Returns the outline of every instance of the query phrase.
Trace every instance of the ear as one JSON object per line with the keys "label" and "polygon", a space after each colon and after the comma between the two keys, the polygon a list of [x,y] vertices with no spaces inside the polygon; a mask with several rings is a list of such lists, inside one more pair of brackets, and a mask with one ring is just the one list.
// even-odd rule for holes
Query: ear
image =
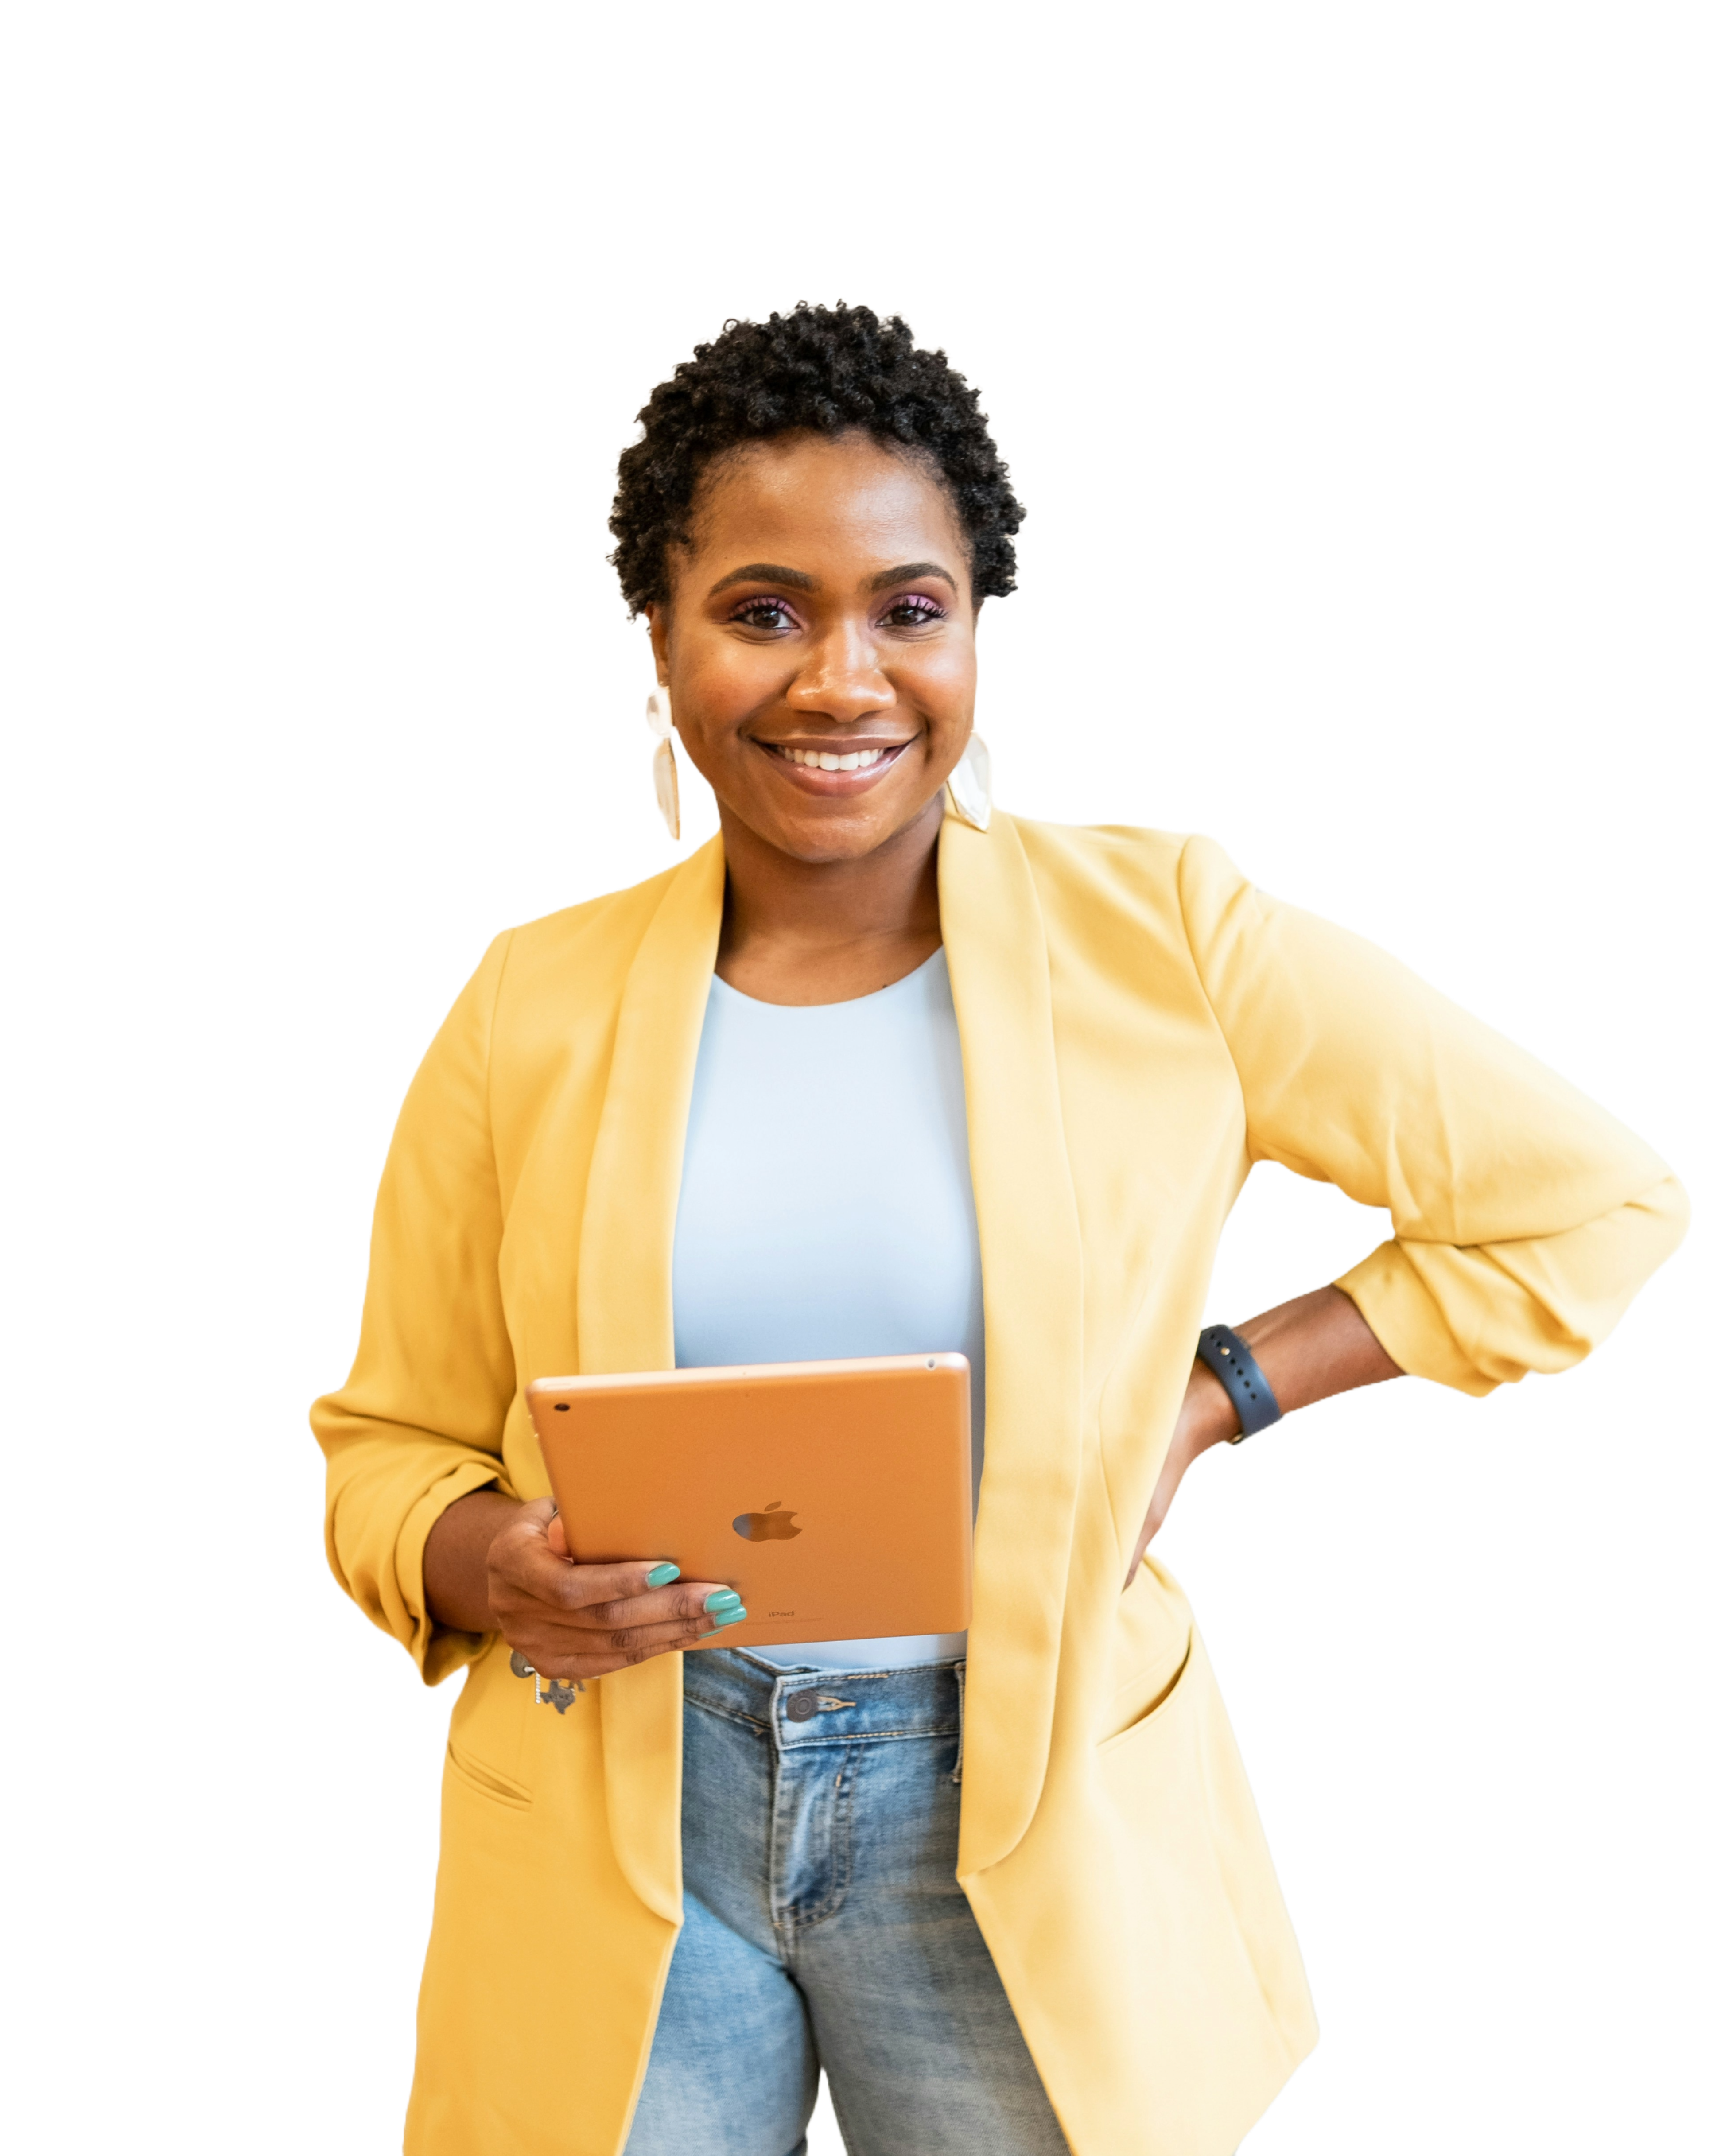
{"label": "ear", "polygon": [[670,619],[669,608],[661,603],[649,602],[645,609],[655,668],[655,678],[660,684],[668,684],[670,676]]}

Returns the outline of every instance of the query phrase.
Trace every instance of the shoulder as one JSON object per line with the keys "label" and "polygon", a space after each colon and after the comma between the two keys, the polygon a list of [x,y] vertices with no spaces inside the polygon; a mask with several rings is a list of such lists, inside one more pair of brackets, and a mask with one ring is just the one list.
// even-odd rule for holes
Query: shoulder
{"label": "shoulder", "polygon": [[608,987],[620,989],[621,982],[678,869],[675,866],[639,884],[565,907],[505,931],[494,942],[487,958],[495,968],[501,998],[511,1002],[556,988],[603,993]]}
{"label": "shoulder", "polygon": [[609,1034],[633,962],[674,878],[686,862],[635,886],[576,904],[504,931],[494,938],[440,1030],[439,1049],[462,1046],[475,1066],[533,1067],[583,1043],[601,1047]]}
{"label": "shoulder", "polygon": [[1124,826],[1072,826],[1015,817],[1009,819],[1045,906],[1083,907],[1172,922],[1183,922],[1189,905],[1202,910],[1248,886],[1218,843],[1202,835]]}
{"label": "shoulder", "polygon": [[1005,818],[1015,831],[1034,869],[1040,874],[1132,880],[1172,871],[1189,839],[1188,834],[1141,827],[1064,824],[1019,816]]}
{"label": "shoulder", "polygon": [[636,943],[658,909],[679,869],[680,864],[633,886],[562,908],[505,932],[514,953],[561,952],[594,948],[608,942]]}

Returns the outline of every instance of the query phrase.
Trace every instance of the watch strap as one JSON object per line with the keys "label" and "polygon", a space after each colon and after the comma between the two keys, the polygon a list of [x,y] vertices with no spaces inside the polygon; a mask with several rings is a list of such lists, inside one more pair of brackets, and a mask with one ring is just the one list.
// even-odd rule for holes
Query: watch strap
{"label": "watch strap", "polygon": [[1281,1419],[1283,1412],[1246,1342],[1227,1325],[1215,1325],[1204,1329],[1199,1337],[1196,1353],[1222,1383],[1235,1409],[1240,1425],[1238,1434],[1229,1440],[1235,1444]]}

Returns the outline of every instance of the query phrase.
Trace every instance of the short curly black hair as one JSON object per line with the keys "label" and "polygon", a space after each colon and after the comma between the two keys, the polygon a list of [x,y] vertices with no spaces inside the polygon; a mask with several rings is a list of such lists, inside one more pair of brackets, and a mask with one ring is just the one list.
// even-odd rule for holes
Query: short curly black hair
{"label": "short curly black hair", "polygon": [[1015,552],[1012,542],[1024,517],[973,390],[940,352],[918,350],[905,321],[841,302],[831,308],[800,302],[787,315],[772,314],[764,324],[734,319],[655,389],[639,416],[644,437],[622,452],[610,530],[619,543],[611,556],[632,615],[670,598],[669,549],[691,542],[691,515],[703,471],[712,459],[746,442],[805,429],[833,435],[859,429],[913,456],[939,477],[951,496],[968,546],[973,597],[1004,596],[1015,588]]}

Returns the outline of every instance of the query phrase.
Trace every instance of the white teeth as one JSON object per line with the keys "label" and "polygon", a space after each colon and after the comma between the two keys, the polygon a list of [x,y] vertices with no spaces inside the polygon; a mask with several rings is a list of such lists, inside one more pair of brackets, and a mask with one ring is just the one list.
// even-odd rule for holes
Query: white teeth
{"label": "white teeth", "polygon": [[885,749],[876,748],[839,754],[832,752],[808,751],[780,745],[778,752],[797,765],[830,771],[845,771],[870,768],[888,753]]}

